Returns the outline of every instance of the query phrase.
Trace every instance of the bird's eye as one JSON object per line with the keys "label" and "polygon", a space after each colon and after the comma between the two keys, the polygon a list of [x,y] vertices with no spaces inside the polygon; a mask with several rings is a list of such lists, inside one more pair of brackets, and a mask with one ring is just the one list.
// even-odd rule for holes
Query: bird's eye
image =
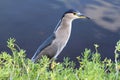
{"label": "bird's eye", "polygon": [[73,14],[75,15],[78,14],[74,12]]}

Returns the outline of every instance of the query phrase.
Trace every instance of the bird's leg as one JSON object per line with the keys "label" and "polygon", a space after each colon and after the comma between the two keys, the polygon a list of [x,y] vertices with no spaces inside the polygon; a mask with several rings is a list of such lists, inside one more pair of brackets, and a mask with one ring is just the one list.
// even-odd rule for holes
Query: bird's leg
{"label": "bird's leg", "polygon": [[59,64],[55,61],[56,59],[57,58],[52,58],[50,61],[50,69],[52,70]]}

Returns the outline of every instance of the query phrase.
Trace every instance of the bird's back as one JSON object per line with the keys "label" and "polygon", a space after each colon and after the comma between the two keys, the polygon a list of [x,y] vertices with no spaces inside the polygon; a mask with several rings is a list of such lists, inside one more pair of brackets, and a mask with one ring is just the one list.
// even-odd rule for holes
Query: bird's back
{"label": "bird's back", "polygon": [[[57,49],[56,49],[55,45],[51,45],[55,38],[55,34],[53,33],[43,44],[39,46],[39,47],[35,53],[31,60],[34,62],[35,62],[39,59],[44,55],[48,56],[49,58],[53,58],[51,57],[56,53]],[[53,50],[53,48],[54,48],[54,49]],[[51,54],[50,55],[50,53],[51,53]],[[53,53],[54,53],[54,54],[53,55]]]}

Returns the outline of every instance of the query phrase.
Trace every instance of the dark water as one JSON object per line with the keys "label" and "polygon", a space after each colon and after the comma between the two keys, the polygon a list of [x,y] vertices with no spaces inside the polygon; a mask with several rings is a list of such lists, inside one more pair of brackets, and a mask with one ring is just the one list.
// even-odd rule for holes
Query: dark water
{"label": "dark water", "polygon": [[83,52],[85,48],[89,48],[95,51],[93,45],[96,43],[100,45],[99,50],[99,51],[104,59],[106,57],[114,59],[114,47],[116,43],[120,38],[120,1],[118,0],[98,0],[64,0],[51,0],[53,1],[47,0],[1,0],[0,3],[0,51],[9,51],[7,47],[6,46],[6,42],[8,38],[12,37],[16,39],[17,40],[17,44],[22,48],[26,50],[27,56],[27,57],[31,58],[38,47],[53,31],[55,27],[62,15],[65,11],[71,8],[74,8],[78,10],[88,16],[95,20],[92,21],[88,20],[74,20],[73,25],[71,37],[67,45],[60,55],[59,54],[58,60],[61,60],[66,56],[70,57],[73,60]]}

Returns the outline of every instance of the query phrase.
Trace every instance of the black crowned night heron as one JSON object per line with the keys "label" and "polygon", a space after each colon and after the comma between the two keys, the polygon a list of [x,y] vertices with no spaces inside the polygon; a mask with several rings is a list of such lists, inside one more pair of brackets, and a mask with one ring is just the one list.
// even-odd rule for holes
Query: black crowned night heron
{"label": "black crowned night heron", "polygon": [[83,15],[78,11],[74,10],[72,10],[72,9],[64,13],[62,17],[56,27],[52,35],[38,48],[31,60],[34,62],[36,62],[39,58],[40,60],[42,56],[45,55],[49,58],[51,59],[52,58],[56,58],[60,53],[66,45],[69,39],[71,33],[72,21],[76,19],[82,19],[89,18]]}

